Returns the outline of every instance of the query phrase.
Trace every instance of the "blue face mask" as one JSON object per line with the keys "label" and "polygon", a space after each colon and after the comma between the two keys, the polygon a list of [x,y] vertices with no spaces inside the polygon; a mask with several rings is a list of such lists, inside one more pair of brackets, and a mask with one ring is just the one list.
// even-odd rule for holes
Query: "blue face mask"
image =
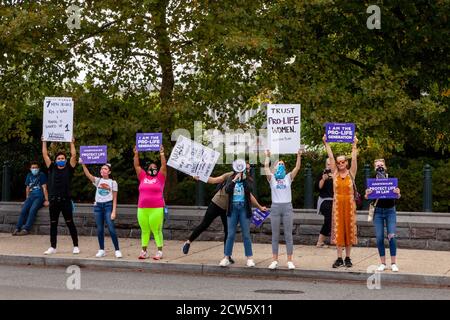
{"label": "blue face mask", "polygon": [[56,165],[60,167],[64,167],[66,164],[66,160],[59,160],[61,161],[56,161]]}
{"label": "blue face mask", "polygon": [[30,170],[33,175],[37,175],[39,173],[39,169],[30,169]]}
{"label": "blue face mask", "polygon": [[285,178],[286,174],[286,172],[284,164],[280,163],[279,165],[278,163],[277,169],[274,175],[275,179],[280,180]]}

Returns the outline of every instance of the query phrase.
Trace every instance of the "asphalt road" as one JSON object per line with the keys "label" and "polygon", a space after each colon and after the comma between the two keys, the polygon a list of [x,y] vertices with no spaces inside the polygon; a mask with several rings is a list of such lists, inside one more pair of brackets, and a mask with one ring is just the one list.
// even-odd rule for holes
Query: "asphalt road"
{"label": "asphalt road", "polygon": [[[366,283],[345,283],[331,282],[271,280],[242,278],[235,277],[201,276],[185,274],[158,274],[146,272],[80,269],[80,282],[74,280],[75,274],[66,273],[66,268],[50,268],[19,266],[8,266],[0,265],[0,299],[4,300],[67,299],[73,300],[84,299],[90,300],[117,299],[127,300],[131,299],[190,300],[201,300],[205,299],[216,300],[291,300],[341,299],[345,300],[360,299],[381,299],[432,300],[443,299],[450,300],[450,289],[401,287],[381,285],[381,290],[368,290]],[[69,285],[75,290],[70,290],[66,287],[69,278]],[[75,289],[79,283],[80,289]]]}

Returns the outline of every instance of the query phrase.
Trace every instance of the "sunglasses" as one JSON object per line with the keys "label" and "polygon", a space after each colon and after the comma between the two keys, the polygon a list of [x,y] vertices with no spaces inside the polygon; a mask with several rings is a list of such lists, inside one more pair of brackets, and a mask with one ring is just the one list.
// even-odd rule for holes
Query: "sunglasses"
{"label": "sunglasses", "polygon": [[347,160],[342,160],[344,161],[337,161],[337,164],[345,164]]}

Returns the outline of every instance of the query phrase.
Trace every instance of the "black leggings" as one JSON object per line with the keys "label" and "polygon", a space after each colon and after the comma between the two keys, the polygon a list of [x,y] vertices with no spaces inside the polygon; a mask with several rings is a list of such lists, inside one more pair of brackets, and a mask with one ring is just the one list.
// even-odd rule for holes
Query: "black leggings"
{"label": "black leggings", "polygon": [[332,207],[333,201],[329,200],[326,200],[322,202],[320,210],[324,217],[324,222],[322,227],[320,233],[321,234],[325,236],[330,236],[331,232],[331,226],[332,218],[331,220],[332,214]]}
{"label": "black leggings", "polygon": [[50,217],[50,235],[51,247],[56,248],[57,242],[57,238],[58,224],[60,213],[62,212],[64,218],[69,229],[72,239],[74,248],[78,246],[78,239],[77,230],[74,223],[73,219],[72,204],[70,200],[66,200],[58,201],[50,201],[49,207]]}
{"label": "black leggings", "polygon": [[224,244],[226,241],[228,233],[226,210],[222,209],[214,203],[212,201],[209,205],[201,223],[194,229],[189,239],[190,242],[193,242],[202,232],[206,230],[217,217],[220,216],[222,223],[224,227]]}

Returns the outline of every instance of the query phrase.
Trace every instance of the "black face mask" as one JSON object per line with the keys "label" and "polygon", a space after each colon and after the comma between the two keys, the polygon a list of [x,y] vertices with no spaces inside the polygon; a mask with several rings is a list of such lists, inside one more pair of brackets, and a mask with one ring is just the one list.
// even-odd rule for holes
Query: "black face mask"
{"label": "black face mask", "polygon": [[149,169],[148,172],[150,175],[151,176],[153,177],[157,175],[158,171],[157,169]]}
{"label": "black face mask", "polygon": [[377,178],[384,178],[386,177],[386,173],[384,168],[382,167],[378,167],[376,170],[376,174]]}

